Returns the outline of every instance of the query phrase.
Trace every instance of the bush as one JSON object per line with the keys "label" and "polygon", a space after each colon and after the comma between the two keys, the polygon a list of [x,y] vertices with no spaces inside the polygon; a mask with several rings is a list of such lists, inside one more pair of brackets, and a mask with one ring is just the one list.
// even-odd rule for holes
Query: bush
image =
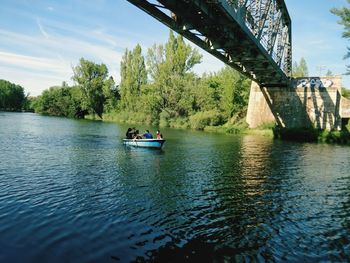
{"label": "bush", "polygon": [[221,113],[215,110],[210,111],[198,112],[197,113],[189,117],[190,125],[191,128],[199,130],[203,130],[206,126],[216,126],[222,124],[223,120],[223,117]]}
{"label": "bush", "polygon": [[329,131],[324,131],[320,133],[319,137],[319,141],[329,143],[345,144],[349,144],[350,142],[350,135],[348,131],[335,131],[327,132]]}
{"label": "bush", "polygon": [[189,127],[189,123],[188,118],[184,117],[176,117],[178,118],[174,118],[169,121],[169,126],[173,128],[178,128],[185,129]]}
{"label": "bush", "polygon": [[169,121],[171,117],[168,111],[163,110],[160,114],[159,117],[159,126],[164,127],[169,127]]}
{"label": "bush", "polygon": [[268,123],[264,123],[255,129],[263,130],[270,129],[274,129],[276,127],[276,123],[274,122],[270,122]]}
{"label": "bush", "polygon": [[138,124],[142,123],[147,124],[151,124],[152,122],[151,116],[145,113],[141,112],[137,112],[121,111],[117,112],[115,111],[111,111],[111,112],[104,114],[104,120],[109,121],[114,121],[123,123]]}

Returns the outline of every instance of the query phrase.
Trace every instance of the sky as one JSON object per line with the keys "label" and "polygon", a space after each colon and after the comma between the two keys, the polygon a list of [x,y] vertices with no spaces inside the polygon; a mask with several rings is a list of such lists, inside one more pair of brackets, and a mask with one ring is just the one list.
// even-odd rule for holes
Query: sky
{"label": "sky", "polygon": [[[72,68],[78,64],[81,57],[99,63],[105,63],[116,82],[120,82],[120,61],[126,48],[133,49],[139,42],[145,54],[148,48],[155,44],[166,43],[170,29],[125,0],[1,0],[0,15],[0,78],[23,86],[26,92],[33,96],[40,95],[42,91],[52,86],[62,85],[63,80],[73,85],[72,78],[73,73]],[[350,7],[346,0],[285,0],[292,22],[292,33],[293,61],[299,61],[303,56],[308,64],[309,75],[316,76],[323,75],[330,69],[334,75],[340,75],[346,72],[346,66],[350,61],[342,59],[347,52],[348,40],[342,37],[343,27],[336,22],[340,19],[328,11],[333,7]],[[203,62],[195,67],[194,71],[198,74],[217,71],[224,66],[222,62],[201,49],[197,48],[203,55]],[[343,76],[343,86],[350,88],[350,76]]]}

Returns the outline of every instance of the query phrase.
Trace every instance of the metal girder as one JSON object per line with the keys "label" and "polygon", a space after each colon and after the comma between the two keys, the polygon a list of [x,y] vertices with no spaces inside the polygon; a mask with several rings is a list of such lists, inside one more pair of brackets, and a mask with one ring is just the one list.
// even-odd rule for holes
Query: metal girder
{"label": "metal girder", "polygon": [[292,58],[291,45],[291,21],[284,0],[168,0],[127,0],[146,12],[208,52],[253,80],[262,86],[288,86],[290,82]]}

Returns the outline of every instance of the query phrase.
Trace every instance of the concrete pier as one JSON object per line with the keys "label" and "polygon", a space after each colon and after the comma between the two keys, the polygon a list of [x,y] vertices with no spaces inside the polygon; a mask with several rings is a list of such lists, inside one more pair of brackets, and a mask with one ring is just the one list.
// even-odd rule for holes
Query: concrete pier
{"label": "concrete pier", "polygon": [[255,128],[268,123],[275,123],[279,126],[285,128],[309,128],[311,127],[324,130],[340,130],[342,126],[342,118],[350,118],[350,101],[341,96],[341,76],[333,76],[331,77],[313,77],[297,78],[292,81],[292,85],[288,88],[272,87],[267,88],[258,86],[254,81],[251,86],[247,116],[246,120],[250,128]]}

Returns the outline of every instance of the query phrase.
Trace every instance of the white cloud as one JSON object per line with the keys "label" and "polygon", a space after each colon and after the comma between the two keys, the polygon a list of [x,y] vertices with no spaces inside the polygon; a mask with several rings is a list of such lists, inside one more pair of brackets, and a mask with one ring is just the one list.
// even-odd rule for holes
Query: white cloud
{"label": "white cloud", "polygon": [[45,72],[33,70],[33,71],[26,68],[7,66],[9,65],[3,66],[0,62],[0,79],[5,79],[9,81],[20,85],[25,88],[25,92],[29,93],[33,96],[40,95],[42,91],[52,86],[60,85],[62,82],[64,80],[71,84],[70,78],[71,72],[66,72],[68,73],[61,72],[61,74],[48,74]]}
{"label": "white cloud", "polygon": [[40,31],[45,38],[48,39],[49,37],[49,36],[45,30],[44,29],[41,23],[40,24],[40,19],[38,18],[37,17],[36,21]]}
{"label": "white cloud", "polygon": [[[3,69],[0,74],[1,78],[7,79],[20,84],[28,91],[32,94],[37,95],[52,85],[56,85],[71,78],[72,74],[72,66],[76,65],[81,57],[91,60],[97,63],[105,63],[114,79],[119,83],[119,67],[122,55],[122,51],[118,51],[118,39],[106,33],[95,31],[91,32],[91,28],[79,31],[80,34],[64,34],[49,27],[44,28],[42,21],[36,19],[37,25],[41,35],[20,34],[0,29],[0,38],[4,47],[0,47],[0,67]],[[50,30],[50,34],[47,32],[46,28]],[[87,35],[91,39],[86,39]],[[21,50],[18,52],[13,50]],[[6,46],[11,48],[5,48]]]}
{"label": "white cloud", "polygon": [[55,59],[42,58],[30,56],[15,54],[16,53],[2,52],[0,50],[0,64],[2,64],[14,66],[21,68],[22,68],[33,71],[45,71],[49,72],[58,73],[66,72],[65,68],[66,68],[67,65],[61,61],[53,60]]}

